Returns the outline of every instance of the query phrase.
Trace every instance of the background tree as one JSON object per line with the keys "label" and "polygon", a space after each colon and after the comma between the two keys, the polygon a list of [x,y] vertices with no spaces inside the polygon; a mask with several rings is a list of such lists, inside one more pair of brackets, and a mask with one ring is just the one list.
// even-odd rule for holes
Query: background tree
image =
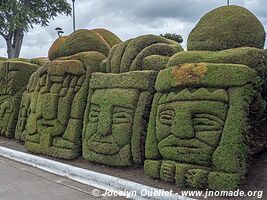
{"label": "background tree", "polygon": [[160,36],[165,37],[165,38],[173,40],[179,43],[180,45],[183,41],[183,37],[182,36],[175,33],[167,33],[163,34],[160,34]]}
{"label": "background tree", "polygon": [[69,3],[65,0],[11,0],[0,0],[0,35],[6,40],[8,58],[14,58],[19,57],[23,40],[24,34],[26,32],[35,25],[48,26],[49,20],[52,19],[58,15],[61,14],[71,15],[71,7]]}

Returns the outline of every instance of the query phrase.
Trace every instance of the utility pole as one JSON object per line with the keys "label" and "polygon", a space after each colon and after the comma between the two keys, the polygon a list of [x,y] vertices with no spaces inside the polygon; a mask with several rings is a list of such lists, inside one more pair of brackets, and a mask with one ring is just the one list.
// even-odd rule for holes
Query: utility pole
{"label": "utility pole", "polygon": [[230,0],[227,0],[227,4],[229,7],[230,1]]}
{"label": "utility pole", "polygon": [[75,0],[72,0],[73,4],[73,30],[74,32],[76,28],[75,27]]}

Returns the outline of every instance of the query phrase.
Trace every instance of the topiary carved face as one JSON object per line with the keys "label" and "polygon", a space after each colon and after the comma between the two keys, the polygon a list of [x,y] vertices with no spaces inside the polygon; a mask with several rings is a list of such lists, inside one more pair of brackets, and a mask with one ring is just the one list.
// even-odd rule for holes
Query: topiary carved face
{"label": "topiary carved face", "polygon": [[214,100],[215,101],[199,101],[195,100],[187,101],[172,100],[170,96],[166,98],[163,95],[157,108],[156,129],[156,134],[159,141],[158,146],[161,156],[165,159],[186,163],[195,164],[205,166],[210,166],[212,158],[212,155],[219,143],[223,129],[227,108],[226,104],[222,102]]}
{"label": "topiary carved face", "polygon": [[0,97],[0,130],[7,131],[8,126],[11,114],[12,114],[14,108],[12,107],[14,107],[13,102],[11,98],[12,97],[3,96],[5,97]]}
{"label": "topiary carved face", "polygon": [[135,164],[142,164],[144,157],[144,139],[146,128],[146,123],[148,119],[148,107],[152,99],[153,87],[156,76],[154,71],[137,72],[128,72],[120,74],[116,74],[94,73],[90,81],[90,87],[87,106],[84,119],[83,140],[83,157],[90,161],[115,166],[129,166]]}
{"label": "topiary carved face", "polygon": [[24,140],[25,142],[26,136],[26,128],[27,120],[29,116],[30,112],[29,105],[30,107],[30,96],[28,92],[24,92],[23,97],[21,101],[19,116],[16,128],[16,131],[15,138],[19,140]]}
{"label": "topiary carved face", "polygon": [[244,177],[246,170],[246,161],[248,150],[244,139],[249,130],[248,117],[250,106],[257,93],[257,79],[256,72],[244,65],[226,64],[215,64],[199,63],[197,64],[186,64],[162,70],[158,75],[157,80],[155,85],[157,92],[154,97],[149,122],[146,143],[146,158],[144,166],[144,170],[147,175],[166,181],[173,182],[177,185],[182,187],[205,188],[209,187],[214,190],[233,190],[237,188]]}
{"label": "topiary carved face", "polygon": [[[26,143],[26,147],[29,151],[68,159],[76,157],[80,151],[79,147],[80,145],[80,136],[81,131],[82,115],[76,116],[77,109],[83,110],[85,106],[83,102],[86,97],[85,88],[83,87],[85,80],[85,73],[83,65],[78,61],[72,60],[74,61],[57,61],[49,63],[38,70],[39,72],[35,74],[37,83],[34,89],[30,94],[30,98],[29,115],[27,120],[26,129],[27,134]],[[72,64],[73,67],[68,67],[68,64]]]}
{"label": "topiary carved face", "polygon": [[134,119],[134,115],[136,107],[136,103],[138,99],[138,91],[134,90],[122,89],[110,89],[96,90],[92,96],[89,117],[88,131],[93,135],[88,142],[88,148],[98,154],[111,155],[117,154],[125,147],[130,145],[132,127]]}

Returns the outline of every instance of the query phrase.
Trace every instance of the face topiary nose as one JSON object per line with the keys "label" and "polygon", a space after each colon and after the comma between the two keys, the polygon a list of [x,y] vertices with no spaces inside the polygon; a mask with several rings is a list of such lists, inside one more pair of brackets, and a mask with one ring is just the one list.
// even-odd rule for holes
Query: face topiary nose
{"label": "face topiary nose", "polygon": [[107,112],[101,112],[100,115],[98,129],[97,133],[101,136],[106,136],[111,134],[112,133],[111,128],[111,113]]}
{"label": "face topiary nose", "polygon": [[175,116],[171,129],[172,134],[179,138],[184,139],[189,139],[194,138],[195,135],[192,123],[191,114],[192,113],[184,112],[177,112]]}

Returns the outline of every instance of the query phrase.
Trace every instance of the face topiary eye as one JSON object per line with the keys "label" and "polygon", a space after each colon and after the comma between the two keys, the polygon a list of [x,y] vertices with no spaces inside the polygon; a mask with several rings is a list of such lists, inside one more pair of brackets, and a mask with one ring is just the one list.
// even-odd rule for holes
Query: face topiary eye
{"label": "face topiary eye", "polygon": [[223,129],[224,121],[218,117],[214,115],[210,114],[200,113],[199,114],[195,114],[195,115],[192,120],[195,131],[212,131],[221,130]]}
{"label": "face topiary eye", "polygon": [[171,125],[172,125],[175,115],[175,114],[174,110],[164,110],[166,111],[162,111],[159,116],[159,119],[162,124]]}
{"label": "face topiary eye", "polygon": [[117,108],[114,108],[113,120],[113,124],[127,123],[131,123],[132,122],[132,118],[133,110],[131,109],[119,107],[115,107]]}
{"label": "face topiary eye", "polygon": [[100,108],[98,106],[94,105],[93,105],[91,108],[89,115],[89,121],[93,123],[100,121],[99,120]]}

